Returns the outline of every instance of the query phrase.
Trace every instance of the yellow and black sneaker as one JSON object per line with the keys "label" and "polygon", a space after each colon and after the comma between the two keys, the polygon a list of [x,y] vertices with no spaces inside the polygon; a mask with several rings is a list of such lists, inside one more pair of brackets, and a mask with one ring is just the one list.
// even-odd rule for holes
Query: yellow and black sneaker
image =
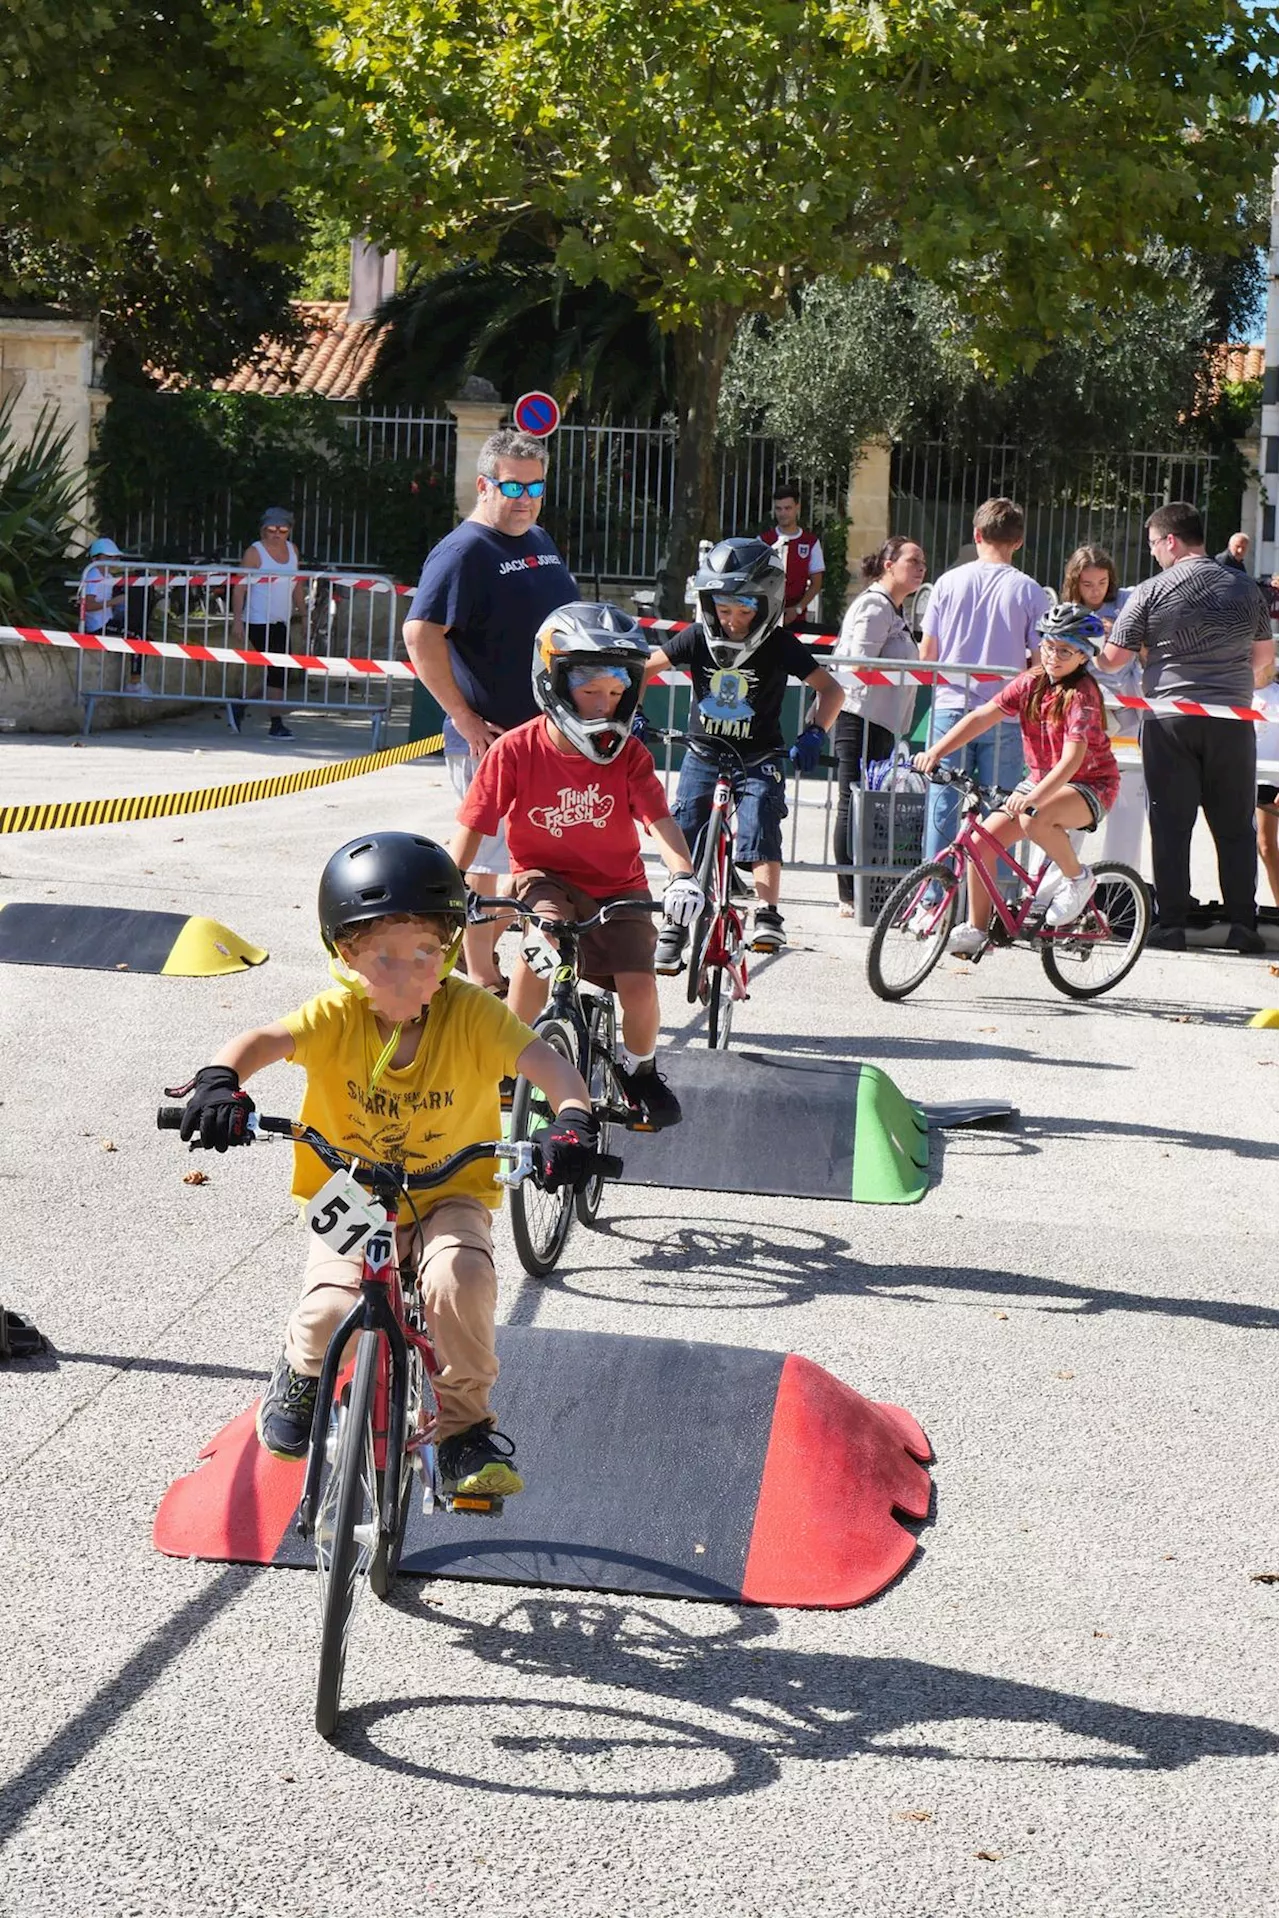
{"label": "yellow and black sneaker", "polygon": [[448,1497],[478,1497],[505,1498],[523,1491],[524,1484],[515,1463],[513,1442],[504,1435],[481,1423],[442,1441],[437,1452],[437,1470],[441,1490]]}

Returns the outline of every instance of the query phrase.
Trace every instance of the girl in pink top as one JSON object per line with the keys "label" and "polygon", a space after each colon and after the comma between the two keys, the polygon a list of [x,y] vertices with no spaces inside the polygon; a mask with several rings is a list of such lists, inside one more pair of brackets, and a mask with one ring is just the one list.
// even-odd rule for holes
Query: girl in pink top
{"label": "girl in pink top", "polygon": [[[1028,775],[983,825],[1003,846],[1026,836],[1047,853],[1057,870],[1041,884],[1054,883],[1045,919],[1052,926],[1072,923],[1083,912],[1095,890],[1094,872],[1078,860],[1068,832],[1095,830],[1115,802],[1119,789],[1119,770],[1106,732],[1102,696],[1087,668],[1105,640],[1104,623],[1084,606],[1070,602],[1058,605],[1038,623],[1040,663],[1004,686],[996,697],[973,711],[914,761],[920,770],[931,774],[942,759],[1005,718],[1019,718]],[[984,946],[992,907],[984,884],[970,884],[970,924],[955,927],[947,949],[958,956],[971,956]]]}

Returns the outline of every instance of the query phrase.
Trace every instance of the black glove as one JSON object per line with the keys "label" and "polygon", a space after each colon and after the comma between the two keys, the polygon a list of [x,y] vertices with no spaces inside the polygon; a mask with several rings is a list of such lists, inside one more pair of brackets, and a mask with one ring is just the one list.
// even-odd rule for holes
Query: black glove
{"label": "black glove", "polygon": [[653,730],[647,719],[642,707],[638,706],[630,723],[630,735],[642,743],[646,743],[649,739]]}
{"label": "black glove", "polygon": [[232,1146],[249,1143],[252,1135],[248,1131],[246,1122],[255,1109],[252,1098],[241,1090],[238,1074],[228,1066],[205,1066],[195,1076],[179,1130],[181,1140],[195,1144],[224,1153]]}
{"label": "black glove", "polygon": [[552,1191],[566,1183],[580,1190],[591,1178],[599,1146],[599,1127],[595,1117],[580,1106],[566,1106],[542,1136],[540,1142],[544,1160],[543,1185]]}

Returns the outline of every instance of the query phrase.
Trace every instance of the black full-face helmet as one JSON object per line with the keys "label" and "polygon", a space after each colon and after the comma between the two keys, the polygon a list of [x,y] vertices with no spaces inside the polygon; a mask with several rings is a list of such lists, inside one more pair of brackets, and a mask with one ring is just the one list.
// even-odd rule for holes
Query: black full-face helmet
{"label": "black full-face helmet", "polygon": [[[636,618],[609,602],[570,602],[546,617],[535,638],[532,668],[532,690],[540,711],[588,758],[598,764],[608,764],[624,746],[642,692],[650,649]],[[572,696],[574,685],[612,671],[626,679],[619,705],[609,719],[587,719],[580,716]]]}
{"label": "black full-face helmet", "polygon": [[1036,629],[1039,638],[1071,646],[1088,658],[1096,657],[1106,642],[1106,627],[1098,615],[1082,604],[1065,601],[1057,604],[1038,621]]}
{"label": "black full-face helmet", "polygon": [[426,837],[399,830],[370,834],[347,843],[330,857],[320,879],[318,906],[321,934],[326,948],[334,954],[339,937],[361,926],[397,914],[444,918],[453,923],[460,936],[466,917],[466,889],[461,873],[445,848]]}
{"label": "black full-face helmet", "polygon": [[[786,575],[784,558],[779,548],[754,537],[733,537],[714,545],[701,561],[693,582],[700,624],[716,666],[726,669],[742,668],[780,623],[785,609]],[[751,603],[754,609],[751,624],[740,637],[722,628],[715,601],[738,600]]]}

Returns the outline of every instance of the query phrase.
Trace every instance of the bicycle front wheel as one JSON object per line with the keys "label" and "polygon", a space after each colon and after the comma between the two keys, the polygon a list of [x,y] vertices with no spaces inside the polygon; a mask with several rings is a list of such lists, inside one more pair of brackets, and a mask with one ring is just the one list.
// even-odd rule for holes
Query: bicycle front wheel
{"label": "bicycle front wheel", "polygon": [[1134,870],[1117,863],[1100,863],[1094,868],[1096,887],[1092,899],[1079,919],[1069,928],[1042,937],[1041,958],[1045,972],[1052,984],[1067,996],[1083,1000],[1094,998],[1116,986],[1137,965],[1151,925],[1151,898],[1146,884]]}
{"label": "bicycle front wheel", "polygon": [[873,992],[884,1000],[895,1001],[904,998],[925,980],[940,959],[955,920],[959,888],[954,868],[941,861],[920,865],[890,893],[876,921],[867,955],[867,978]]}
{"label": "bicycle front wheel", "polygon": [[[407,1377],[405,1449],[402,1455],[400,1481],[397,1491],[396,1521],[392,1532],[381,1527],[369,1567],[368,1582],[375,1597],[385,1599],[399,1564],[408,1516],[413,1476],[413,1461],[407,1440],[417,1436],[422,1402],[422,1360],[416,1349],[409,1344],[406,1351]],[[377,1475],[379,1510],[386,1483],[385,1466]]]}
{"label": "bicycle front wheel", "polygon": [[728,894],[730,863],[727,857],[721,860],[721,844],[725,831],[724,814],[712,812],[704,832],[704,840],[696,876],[706,901],[690,932],[686,984],[687,999],[692,1006],[706,1001],[708,992],[704,956],[714,920],[724,904]]}
{"label": "bicycle front wheel", "polygon": [[[512,1232],[518,1256],[526,1272],[535,1277],[546,1277],[554,1268],[562,1254],[573,1219],[575,1194],[571,1186],[562,1186],[553,1191],[546,1190],[532,1177],[510,1190]],[[513,1143],[528,1141],[538,1145],[555,1117],[547,1096],[522,1075],[516,1079],[510,1118],[510,1137]],[[574,1033],[562,1020],[546,1019],[535,1026],[536,1035],[577,1068],[578,1049]]]}
{"label": "bicycle front wheel", "polygon": [[[623,1103],[615,1077],[614,1041],[615,1037],[615,1018],[612,998],[602,996],[593,1002],[588,1023],[588,1064],[585,1076],[591,1095],[593,1109],[613,1107]],[[598,1174],[574,1195],[576,1217],[585,1227],[594,1225],[598,1216],[605,1182]],[[600,1123],[599,1151],[603,1156],[612,1152],[613,1127],[603,1119]]]}
{"label": "bicycle front wheel", "polygon": [[732,980],[727,967],[718,965],[710,969],[708,999],[708,1042],[711,1049],[729,1050],[735,1001]]}
{"label": "bicycle front wheel", "polygon": [[366,1330],[360,1334],[354,1374],[343,1402],[337,1407],[333,1454],[319,1502],[314,1537],[321,1589],[322,1631],[315,1709],[315,1728],[326,1739],[332,1738],[337,1724],[351,1620],[379,1542],[378,1488],[374,1454],[373,1410],[380,1341],[378,1332]]}

